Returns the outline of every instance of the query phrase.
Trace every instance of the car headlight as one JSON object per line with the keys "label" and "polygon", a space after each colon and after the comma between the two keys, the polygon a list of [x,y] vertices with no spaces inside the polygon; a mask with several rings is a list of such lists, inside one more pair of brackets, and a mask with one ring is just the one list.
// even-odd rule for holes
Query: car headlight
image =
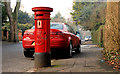
{"label": "car headlight", "polygon": [[31,38],[29,37],[25,37],[24,40],[29,40]]}

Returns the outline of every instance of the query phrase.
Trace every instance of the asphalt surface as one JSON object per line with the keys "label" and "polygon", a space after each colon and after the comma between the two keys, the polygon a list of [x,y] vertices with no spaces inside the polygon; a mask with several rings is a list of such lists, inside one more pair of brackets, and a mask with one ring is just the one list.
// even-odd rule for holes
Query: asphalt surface
{"label": "asphalt surface", "polygon": [[33,58],[25,58],[23,54],[23,52],[22,43],[14,43],[6,42],[2,42],[2,71],[5,72],[24,72],[28,70],[32,67],[34,67],[34,63]]}
{"label": "asphalt surface", "polygon": [[23,54],[22,42],[18,43],[3,42],[2,45],[2,71],[5,72],[112,72],[114,71],[111,66],[108,66],[105,62],[102,58],[101,50],[103,50],[103,48],[99,48],[95,45],[94,44],[90,44],[90,41],[88,45],[81,45],[82,53],[78,54],[74,54],[72,58],[70,58],[58,57],[61,55],[56,56],[55,54],[56,57],[53,57],[51,63],[52,61],[52,67],[43,68],[37,69],[34,68],[34,58],[25,58]]}

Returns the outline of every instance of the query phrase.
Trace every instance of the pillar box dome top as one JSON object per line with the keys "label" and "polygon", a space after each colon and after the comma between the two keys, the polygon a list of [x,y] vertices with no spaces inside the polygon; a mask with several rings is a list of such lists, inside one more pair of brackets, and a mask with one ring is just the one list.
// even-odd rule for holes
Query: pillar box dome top
{"label": "pillar box dome top", "polygon": [[53,8],[47,7],[36,7],[32,8],[32,11],[36,12],[37,11],[45,11],[52,12],[53,10]]}
{"label": "pillar box dome top", "polygon": [[32,11],[36,12],[34,13],[36,21],[37,20],[42,20],[40,19],[45,20],[50,20],[50,12],[54,11],[53,10],[53,8],[47,7],[35,7],[31,9],[33,10]]}

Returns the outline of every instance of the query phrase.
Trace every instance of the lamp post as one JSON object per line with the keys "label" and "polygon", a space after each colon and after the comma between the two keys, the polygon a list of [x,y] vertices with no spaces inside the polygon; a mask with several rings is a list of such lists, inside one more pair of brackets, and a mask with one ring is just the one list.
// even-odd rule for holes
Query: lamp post
{"label": "lamp post", "polygon": [[[0,3],[0,27],[2,27],[2,6],[4,6],[4,5]],[[1,28],[0,29],[0,41],[2,41],[2,37]]]}

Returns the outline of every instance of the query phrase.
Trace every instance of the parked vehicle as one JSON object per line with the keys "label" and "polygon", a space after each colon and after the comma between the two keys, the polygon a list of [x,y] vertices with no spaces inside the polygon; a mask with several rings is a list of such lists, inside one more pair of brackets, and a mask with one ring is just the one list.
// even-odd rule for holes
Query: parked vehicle
{"label": "parked vehicle", "polygon": [[82,38],[79,31],[76,31],[76,36],[80,38],[81,41]]}
{"label": "parked vehicle", "polygon": [[[81,42],[80,38],[76,36],[77,32],[75,33],[73,29],[67,24],[63,23],[59,23],[53,22],[55,23],[51,23],[50,28],[51,28],[50,31],[50,46],[51,52],[56,51],[60,51],[64,52],[67,56],[72,57],[72,51],[75,50],[76,53],[80,53],[81,51],[80,46]],[[25,57],[32,57],[34,53],[34,49],[35,43],[34,34],[35,28],[34,26],[30,29],[25,31],[24,34],[23,39],[23,43],[24,53]],[[74,49],[75,47],[77,49]]]}
{"label": "parked vehicle", "polygon": [[87,36],[86,38],[85,36],[85,41],[89,41],[92,40],[91,36]]}

